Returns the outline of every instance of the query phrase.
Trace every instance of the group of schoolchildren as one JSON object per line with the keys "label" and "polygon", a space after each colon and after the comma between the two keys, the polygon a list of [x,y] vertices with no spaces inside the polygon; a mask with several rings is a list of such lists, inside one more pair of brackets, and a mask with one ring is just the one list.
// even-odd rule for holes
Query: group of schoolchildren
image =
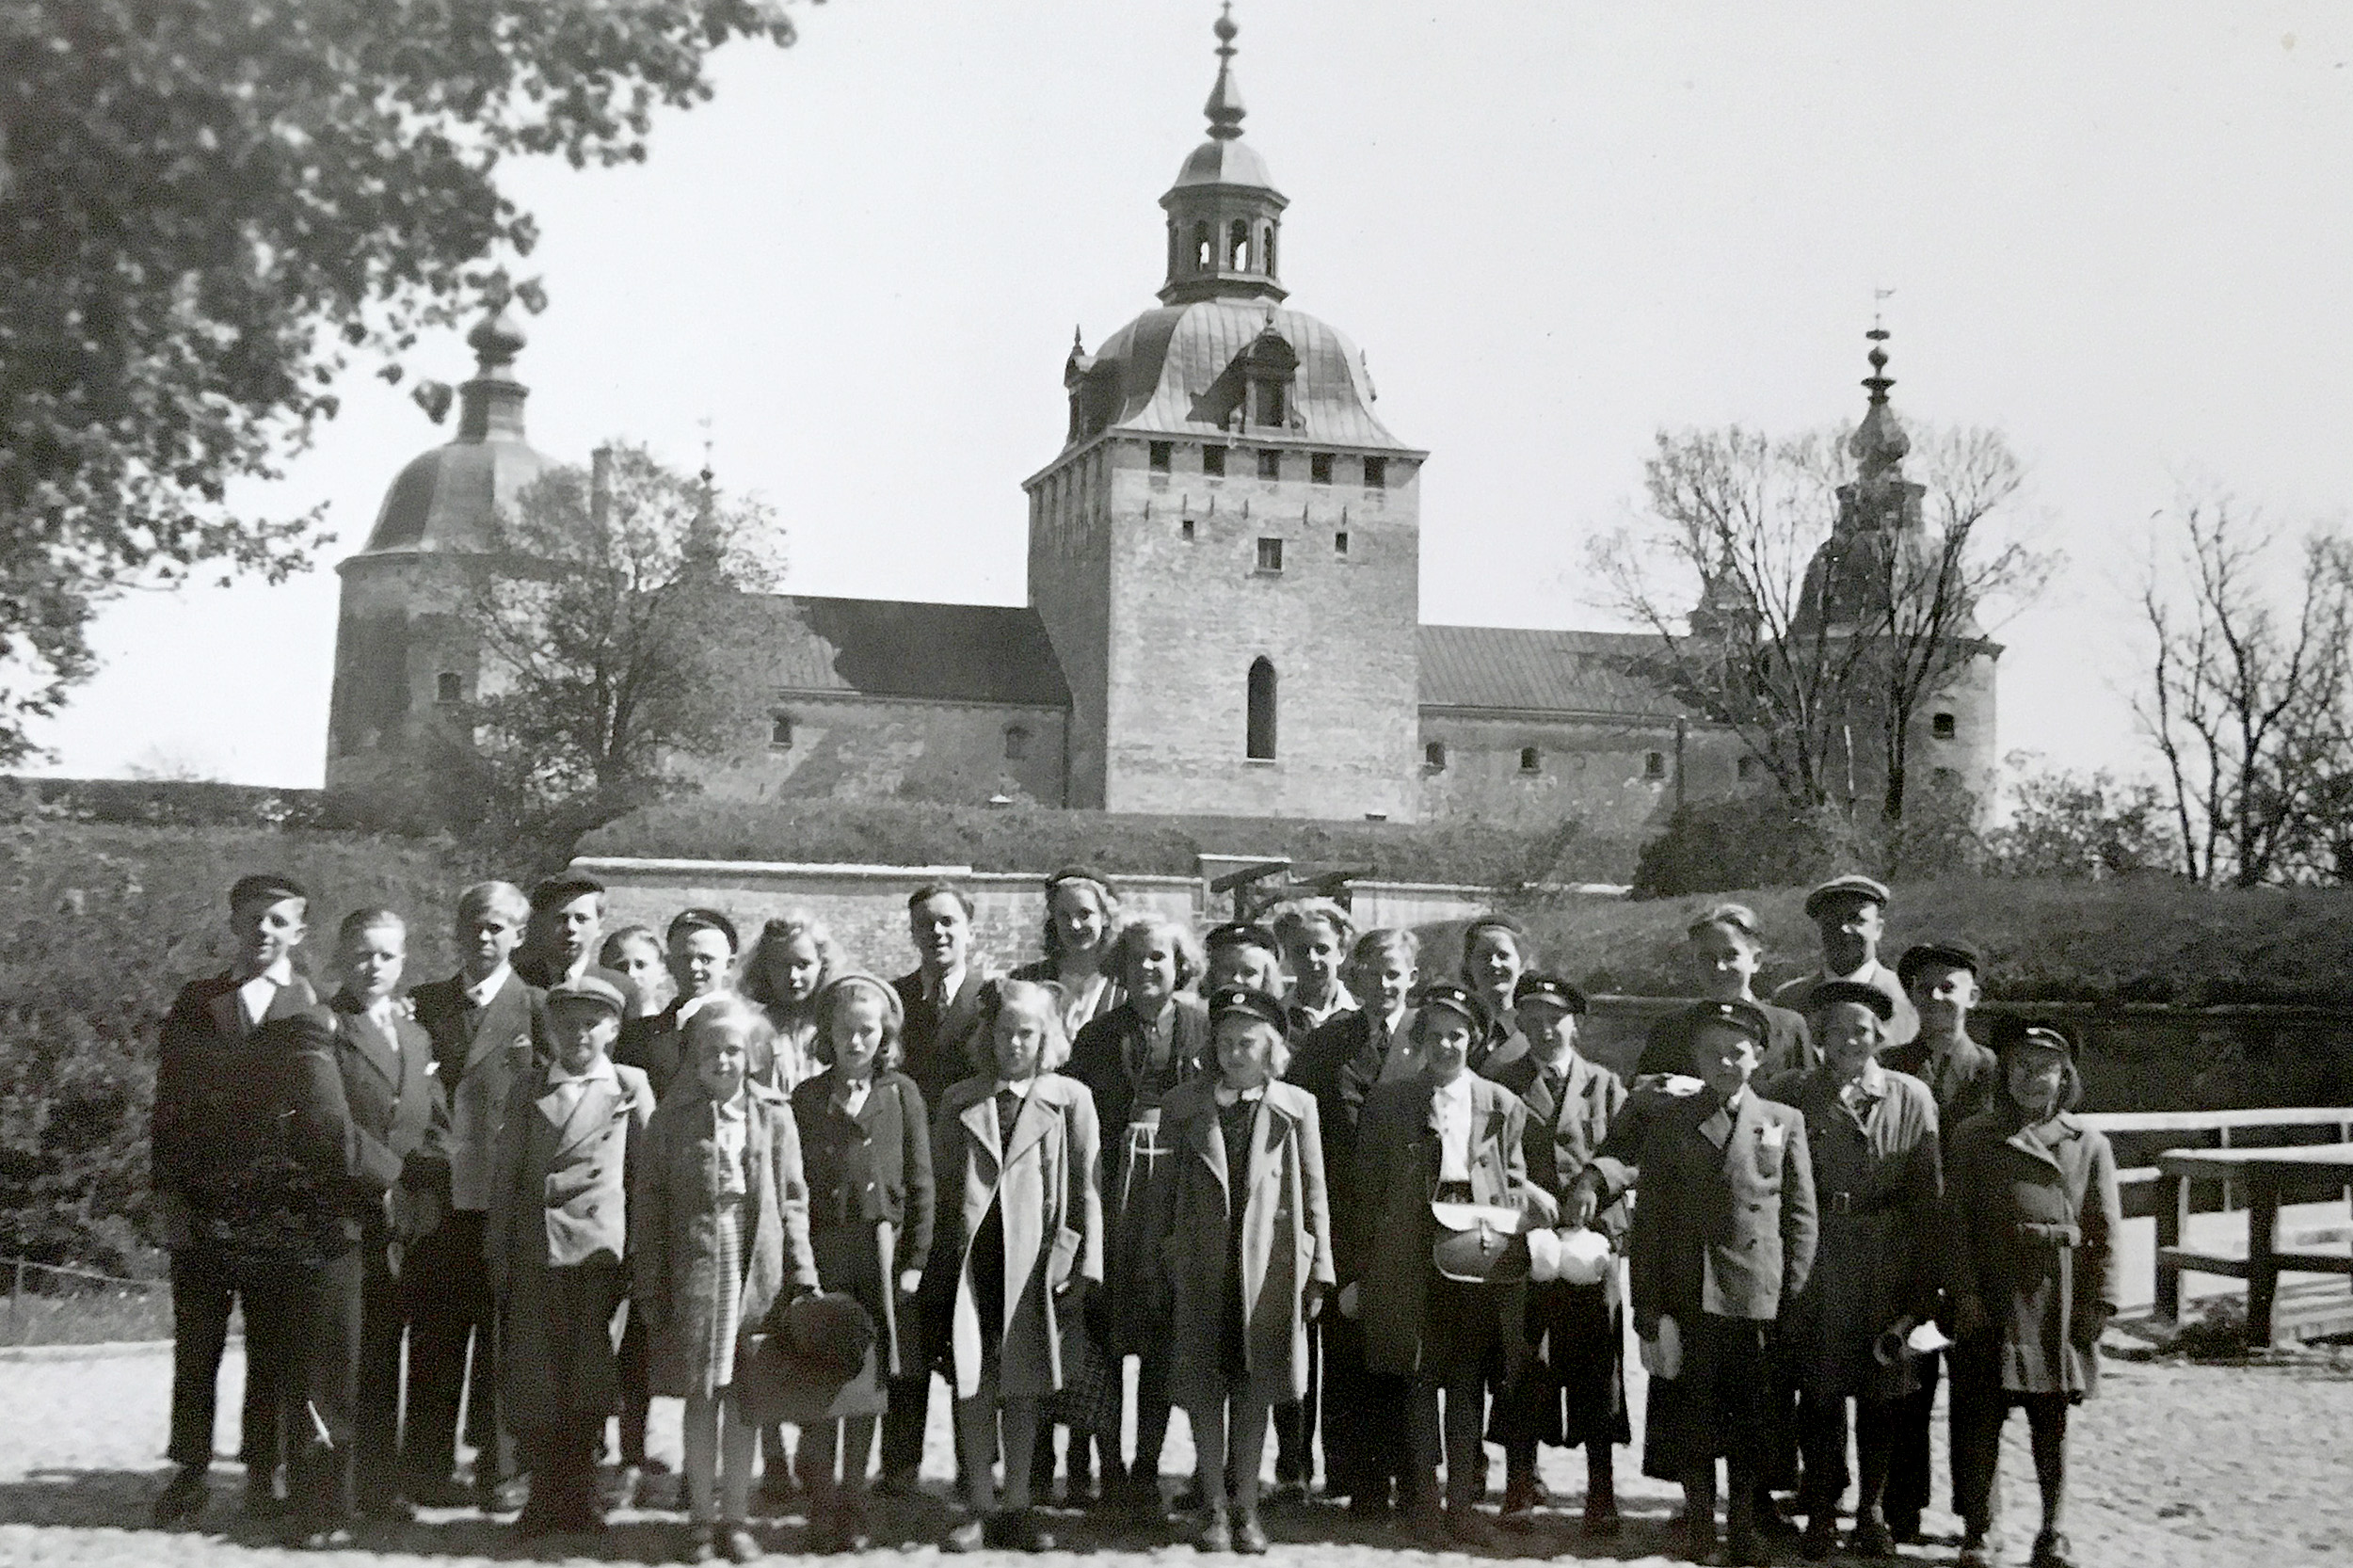
{"label": "group of schoolchildren", "polygon": [[[1470,921],[1452,974],[1425,969],[1414,932],[1368,930],[1320,898],[1210,930],[1123,905],[1111,877],[1076,866],[1047,879],[1043,959],[1004,975],[983,972],[963,891],[931,884],[906,902],[916,969],[891,981],[852,966],[808,915],[771,920],[750,945],[716,908],[605,933],[605,889],[586,875],[469,887],[457,902],[458,973],[403,992],[406,924],[381,908],[342,921],[324,1002],[297,968],[310,895],[287,877],[248,875],[232,889],[232,968],[183,988],[161,1032],[152,1171],[175,1284],[171,1461],[156,1519],[185,1524],[206,1507],[217,1372],[232,1304],[246,1322],[245,1504],[312,1548],[350,1544],[358,1519],[410,1520],[420,1506],[513,1512],[525,1537],[596,1530],[668,1469],[646,1450],[650,1400],[681,1399],[686,1560],[757,1559],[751,1505],[805,1491],[812,1551],[865,1548],[872,1496],[915,1493],[935,1374],[949,1382],[963,1514],[944,1547],[1044,1549],[1060,1430],[1067,1500],[1167,1518],[1160,1459],[1175,1409],[1188,1416],[1196,1473],[1175,1500],[1201,1550],[1264,1553],[1261,1468],[1273,1429],[1274,1500],[1305,1498],[1321,1448],[1324,1494],[1433,1545],[1504,1551],[1550,1502],[1537,1465],[1545,1446],[1585,1449],[1584,1530],[1618,1534],[1614,1448],[1631,1440],[1621,1347],[1630,1320],[1649,1384],[1642,1468],[1683,1486],[1687,1555],[1696,1562],[1889,1556],[1921,1530],[1936,1385],[1948,1379],[1952,1495],[1966,1565],[1991,1563],[1999,1437],[2011,1407],[2026,1411],[2043,1511],[2032,1562],[2061,1568],[2066,1417],[2095,1387],[2097,1337],[2116,1304],[2117,1180],[2107,1141],[2069,1113],[2081,1093],[2071,1040],[2047,1025],[2002,1019],[1990,1050],[1968,1032],[1981,960],[1963,944],[1931,941],[1880,962],[1886,888],[1855,875],[1813,889],[1822,968],[1760,1000],[1756,918],[1721,904],[1689,928],[1699,1001],[1657,1020],[1629,1082],[1578,1049],[1586,999],[1500,914]],[[1490,1442],[1504,1455],[1500,1511],[1484,1512]]]}

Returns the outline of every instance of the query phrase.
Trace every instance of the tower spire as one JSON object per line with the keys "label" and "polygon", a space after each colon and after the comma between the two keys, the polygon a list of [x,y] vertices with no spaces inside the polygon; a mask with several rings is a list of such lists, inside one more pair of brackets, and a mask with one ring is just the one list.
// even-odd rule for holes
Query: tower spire
{"label": "tower spire", "polygon": [[1220,17],[1212,26],[1219,42],[1215,51],[1220,62],[1216,81],[1205,107],[1210,138],[1228,141],[1243,135],[1241,122],[1247,112],[1232,74],[1231,62],[1237,52],[1233,42],[1239,29],[1231,15],[1231,0],[1225,0]]}
{"label": "tower spire", "polygon": [[1891,334],[1876,323],[1865,335],[1872,345],[1866,357],[1872,373],[1861,382],[1869,395],[1865,415],[1849,440],[1849,450],[1858,463],[1860,479],[1866,484],[1899,475],[1901,462],[1909,451],[1910,441],[1889,405],[1888,394],[1896,381],[1885,374],[1889,357],[1884,346]]}

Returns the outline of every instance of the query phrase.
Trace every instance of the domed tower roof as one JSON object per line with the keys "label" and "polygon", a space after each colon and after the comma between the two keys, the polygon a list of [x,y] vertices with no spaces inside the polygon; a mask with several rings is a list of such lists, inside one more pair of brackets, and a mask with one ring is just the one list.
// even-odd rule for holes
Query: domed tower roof
{"label": "domed tower roof", "polygon": [[1914,594],[1935,580],[1938,565],[1935,543],[1929,538],[1922,513],[1925,487],[1906,478],[1901,466],[1912,443],[1889,404],[1888,393],[1896,382],[1885,375],[1887,331],[1875,326],[1868,333],[1870,375],[1861,383],[1870,394],[1865,415],[1848,441],[1849,454],[1857,461],[1856,479],[1838,488],[1838,512],[1831,536],[1818,549],[1809,566],[1795,620],[1798,626],[1880,626],[1890,615],[1890,597]]}
{"label": "domed tower roof", "polygon": [[491,521],[555,462],[527,444],[522,413],[529,389],[511,376],[513,362],[528,339],[504,308],[491,311],[467,336],[477,357],[477,374],[458,389],[459,419],[455,439],[412,459],[392,483],[361,555],[404,552],[474,553],[492,549]]}

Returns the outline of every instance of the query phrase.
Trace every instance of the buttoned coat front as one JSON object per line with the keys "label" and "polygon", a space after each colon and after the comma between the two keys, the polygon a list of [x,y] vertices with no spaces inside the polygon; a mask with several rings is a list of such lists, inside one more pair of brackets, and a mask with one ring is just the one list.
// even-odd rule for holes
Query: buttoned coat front
{"label": "buttoned coat front", "polygon": [[358,1176],[372,1221],[383,1220],[383,1198],[396,1187],[446,1193],[448,1183],[448,1111],[427,1032],[411,1018],[393,1013],[388,1031],[367,1016],[350,997],[340,992],[328,1002],[336,1021],[336,1057],[358,1141]]}
{"label": "buttoned coat front", "polygon": [[[150,1177],[155,1193],[159,1238],[164,1248],[174,1251],[192,1242],[193,1229],[185,1178],[187,1169],[201,1163],[204,1152],[199,1107],[218,1093],[221,1054],[243,1041],[250,1032],[238,996],[239,979],[225,972],[185,984],[162,1021],[152,1112]],[[296,973],[272,998],[262,1022],[290,1017],[317,1006],[315,992],[305,978]]]}
{"label": "buttoned coat front", "polygon": [[618,1395],[611,1319],[625,1295],[629,1195],[655,1097],[641,1072],[616,1064],[613,1081],[591,1080],[566,1109],[541,1065],[517,1080],[494,1144],[486,1244],[492,1288],[500,1303],[500,1416],[518,1430],[546,1430],[567,1412],[613,1411]]}
{"label": "buttoned coat front", "polygon": [[2120,1304],[2121,1281],[2114,1241],[2122,1221],[2113,1154],[2106,1137],[2066,1112],[2032,1130],[2005,1098],[1996,1108],[1968,1121],[1953,1138],[1947,1208],[1954,1296],[1975,1299],[1987,1326],[1952,1352],[1956,1380],[1969,1374],[1997,1378],[2012,1393],[2089,1395],[2097,1389],[2097,1336]]}
{"label": "buttoned coat front", "polygon": [[[1100,1285],[1104,1276],[1104,1232],[1099,1188],[1099,1131],[1093,1100],[1082,1083],[1056,1073],[1034,1078],[1004,1141],[1000,1141],[993,1079],[969,1078],[949,1089],[934,1120],[934,1171],[945,1200],[954,1203],[956,1272],[948,1346],[957,1397],[968,1399],[981,1391],[984,1337],[1000,1345],[998,1395],[1006,1398],[1038,1398],[1059,1390],[1064,1380],[1058,1289],[1074,1275]],[[1000,1205],[1004,1251],[1003,1320],[983,1324],[973,1286],[971,1245],[992,1204]]]}
{"label": "buttoned coat front", "polygon": [[1654,1338],[1662,1314],[1693,1323],[1701,1314],[1759,1321],[1774,1320],[1784,1301],[1802,1290],[1814,1262],[1818,1220],[1804,1118],[1792,1108],[1769,1101],[1752,1084],[1730,1114],[1711,1094],[1647,1097],[1643,1114],[1621,1118],[1588,1170],[1604,1202],[1637,1190],[1629,1255],[1632,1304],[1638,1334]]}
{"label": "buttoned coat front", "polygon": [[[1173,1180],[1154,1192],[1143,1228],[1147,1253],[1157,1259],[1171,1305],[1170,1397],[1188,1410],[1220,1405],[1231,1392],[1223,1371],[1226,1295],[1238,1262],[1248,1397],[1265,1405],[1302,1400],[1307,1392],[1308,1351],[1305,1294],[1309,1282],[1332,1287],[1335,1274],[1318,1113],[1313,1097],[1293,1084],[1271,1083],[1252,1117],[1246,1169],[1231,1170],[1212,1079],[1197,1078],[1176,1087],[1163,1103],[1163,1129],[1176,1155]],[[1230,1244],[1232,1215],[1240,1204],[1241,1229],[1238,1260]]]}
{"label": "buttoned coat front", "polygon": [[[714,1361],[732,1366],[735,1352],[717,1355],[723,1270],[737,1260],[722,1255],[717,1217],[723,1175],[714,1104],[697,1077],[685,1077],[652,1115],[632,1185],[632,1311],[642,1313],[648,1328],[651,1392],[668,1397],[711,1396]],[[795,1116],[784,1096],[758,1082],[747,1082],[741,1218],[744,1254],[736,1342],[760,1330],[776,1300],[787,1292],[817,1288],[820,1280],[810,1245],[808,1193]]]}
{"label": "buttoned coat front", "polygon": [[[925,1271],[934,1240],[936,1207],[928,1119],[920,1091],[907,1076],[893,1071],[876,1075],[856,1112],[847,1109],[847,1084],[836,1069],[829,1068],[795,1088],[791,1099],[808,1191],[809,1233],[829,1289],[847,1289],[857,1295],[876,1320],[878,1364],[890,1376],[921,1370],[913,1314],[897,1311],[897,1280],[904,1272]],[[891,1261],[884,1266],[878,1226],[890,1226]],[[834,1258],[856,1259],[845,1272],[853,1284],[833,1278]]]}
{"label": "buttoned coat front", "polygon": [[410,995],[416,1020],[430,1037],[436,1071],[448,1105],[449,1125],[448,1154],[451,1207],[456,1210],[486,1211],[490,1208],[491,1164],[496,1139],[516,1086],[547,1053],[542,995],[511,970],[483,1008],[471,1004],[462,975],[419,985]]}
{"label": "buttoned coat front", "polygon": [[1908,1358],[1881,1366],[1873,1349],[1880,1336],[1905,1318],[1923,1321],[1935,1313],[1944,1266],[1938,1255],[1944,1182],[1935,1106],[1926,1084],[1900,1072],[1881,1071],[1878,1097],[1860,1117],[1842,1100],[1840,1078],[1825,1066],[1776,1078],[1766,1092],[1804,1116],[1819,1220],[1819,1238],[1812,1271],[1782,1312],[1786,1357],[1801,1386],[1815,1397],[1892,1399],[1913,1390],[1918,1377]]}
{"label": "buttoned coat front", "polygon": [[[1431,1208],[1440,1168],[1437,1112],[1430,1080],[1421,1076],[1376,1085],[1366,1100],[1358,1139],[1356,1190],[1359,1309],[1369,1369],[1383,1375],[1413,1376],[1442,1348],[1428,1344],[1428,1293],[1438,1225]],[[1518,1208],[1525,1199],[1527,1112],[1519,1099],[1496,1082],[1470,1076],[1469,1185],[1475,1204]],[[1509,1287],[1495,1290],[1514,1341],[1523,1292]]]}

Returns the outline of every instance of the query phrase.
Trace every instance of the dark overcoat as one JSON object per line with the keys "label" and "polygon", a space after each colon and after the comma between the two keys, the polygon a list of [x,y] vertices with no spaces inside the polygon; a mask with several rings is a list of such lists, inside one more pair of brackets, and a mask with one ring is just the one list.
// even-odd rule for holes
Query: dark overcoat
{"label": "dark overcoat", "polygon": [[[1157,1136],[1159,1148],[1170,1147],[1165,1128],[1156,1135],[1130,1133],[1141,1084],[1135,1067],[1144,1048],[1144,1022],[1124,1004],[1086,1024],[1078,1033],[1064,1073],[1086,1086],[1094,1098],[1104,1145],[1102,1180],[1106,1227],[1106,1308],[1095,1320],[1106,1328],[1114,1353],[1158,1354],[1163,1348],[1167,1323],[1156,1309],[1160,1300],[1151,1284],[1158,1258],[1140,1233],[1152,1188],[1164,1184],[1174,1170],[1168,1155],[1138,1157],[1137,1137]],[[1194,998],[1180,995],[1173,1000],[1168,1080],[1178,1083],[1213,1068],[1207,1009]]]}
{"label": "dark overcoat", "polygon": [[1983,1314],[1985,1331],[1963,1341],[1953,1351],[1954,1376],[1998,1377],[2000,1387],[2014,1393],[2087,1396],[2096,1390],[2098,1335],[2119,1307],[2121,1284],[2115,1241],[2122,1221],[2113,1154],[2107,1138],[2067,1112],[2031,1129],[2005,1097],[1996,1108],[1969,1120],[1954,1136],[1947,1203],[1951,1288],[1957,1303],[1973,1300]]}
{"label": "dark overcoat", "polygon": [[1877,1099],[1859,1119],[1840,1096],[1840,1081],[1827,1067],[1776,1077],[1766,1093],[1803,1114],[1819,1215],[1819,1237],[1813,1270],[1782,1312],[1784,1362],[1811,1397],[1891,1399],[1914,1390],[1917,1373],[1908,1357],[1881,1366],[1873,1348],[1881,1335],[1905,1318],[1922,1321],[1935,1314],[1944,1265],[1938,1256],[1943,1184],[1936,1111],[1927,1086],[1901,1072],[1880,1071]]}
{"label": "dark overcoat", "polygon": [[[224,1052],[244,1041],[249,1033],[237,993],[241,982],[225,972],[187,983],[179,990],[162,1023],[151,1118],[151,1179],[156,1198],[159,1239],[166,1250],[176,1250],[193,1241],[187,1184],[206,1155],[203,1122],[219,1092]],[[273,997],[262,1022],[290,1017],[317,1006],[316,995],[307,980],[296,973]]]}
{"label": "dark overcoat", "polygon": [[[1436,1189],[1441,1156],[1432,1085],[1426,1075],[1376,1085],[1365,1102],[1357,1149],[1355,1262],[1368,1368],[1380,1375],[1413,1376],[1446,1348],[1429,1343],[1428,1294],[1438,1225],[1430,1207]],[[1518,1208],[1529,1185],[1526,1154],[1527,1110],[1516,1096],[1489,1080],[1471,1077],[1470,1184],[1474,1203]],[[1514,1344],[1525,1294],[1515,1287],[1497,1287],[1493,1289],[1510,1341]]]}
{"label": "dark overcoat", "polygon": [[618,1382],[611,1321],[629,1290],[625,1265],[630,1196],[654,1097],[641,1072],[616,1064],[614,1082],[592,1081],[567,1111],[552,1089],[545,1065],[517,1080],[494,1144],[485,1244],[492,1288],[500,1303],[499,1383],[501,1418],[519,1431],[545,1431],[571,1413],[611,1413],[617,1408]]}
{"label": "dark overcoat", "polygon": [[1913,1077],[1929,1086],[1936,1103],[1940,1142],[1948,1163],[1953,1136],[1967,1120],[1993,1108],[1998,1096],[2001,1073],[1995,1052],[1964,1036],[1946,1062],[1940,1064],[1924,1041],[1917,1039],[1909,1044],[1881,1050],[1880,1059],[1883,1066]]}
{"label": "dark overcoat", "polygon": [[[810,1240],[827,1290],[846,1290],[859,1298],[876,1322],[880,1367],[903,1375],[921,1366],[912,1302],[904,1315],[898,1310],[897,1278],[907,1271],[922,1273],[933,1247],[936,1207],[928,1119],[920,1092],[906,1075],[889,1071],[877,1075],[855,1115],[846,1107],[846,1085],[837,1070],[830,1068],[795,1088],[791,1099],[808,1183]],[[891,1258],[886,1270],[881,1253],[880,1226],[889,1226]]]}
{"label": "dark overcoat", "polygon": [[984,1030],[979,1000],[987,978],[976,964],[966,968],[962,983],[944,1005],[927,997],[920,970],[892,980],[903,1007],[902,1052],[904,1071],[916,1082],[926,1106],[936,1112],[950,1088],[986,1066],[977,1044]]}
{"label": "dark overcoat", "polygon": [[[1142,1233],[1160,1268],[1170,1299],[1170,1395],[1188,1410],[1221,1406],[1230,1389],[1223,1371],[1226,1299],[1238,1264],[1247,1397],[1266,1405],[1304,1400],[1307,1391],[1309,1346],[1304,1298],[1310,1281],[1330,1288],[1335,1275],[1318,1113],[1313,1097],[1292,1084],[1270,1083],[1253,1117],[1245,1170],[1230,1170],[1213,1080],[1196,1077],[1173,1091],[1163,1105],[1163,1128],[1176,1152],[1173,1179],[1149,1198]],[[1238,1258],[1229,1239],[1236,1204],[1241,1225]]]}
{"label": "dark overcoat", "polygon": [[[958,1398],[981,1393],[984,1339],[999,1345],[999,1397],[1041,1398],[1062,1388],[1063,1364],[1060,1288],[1074,1276],[1102,1283],[1104,1229],[1098,1183],[1099,1136],[1093,1100],[1082,1084],[1056,1073],[1034,1078],[1005,1139],[1000,1143],[993,1078],[970,1078],[952,1087],[933,1120],[934,1171],[955,1221],[953,1295],[945,1311],[953,1384]],[[982,1323],[973,1282],[971,1246],[993,1203],[1000,1208],[1004,1250],[1002,1321]]]}

